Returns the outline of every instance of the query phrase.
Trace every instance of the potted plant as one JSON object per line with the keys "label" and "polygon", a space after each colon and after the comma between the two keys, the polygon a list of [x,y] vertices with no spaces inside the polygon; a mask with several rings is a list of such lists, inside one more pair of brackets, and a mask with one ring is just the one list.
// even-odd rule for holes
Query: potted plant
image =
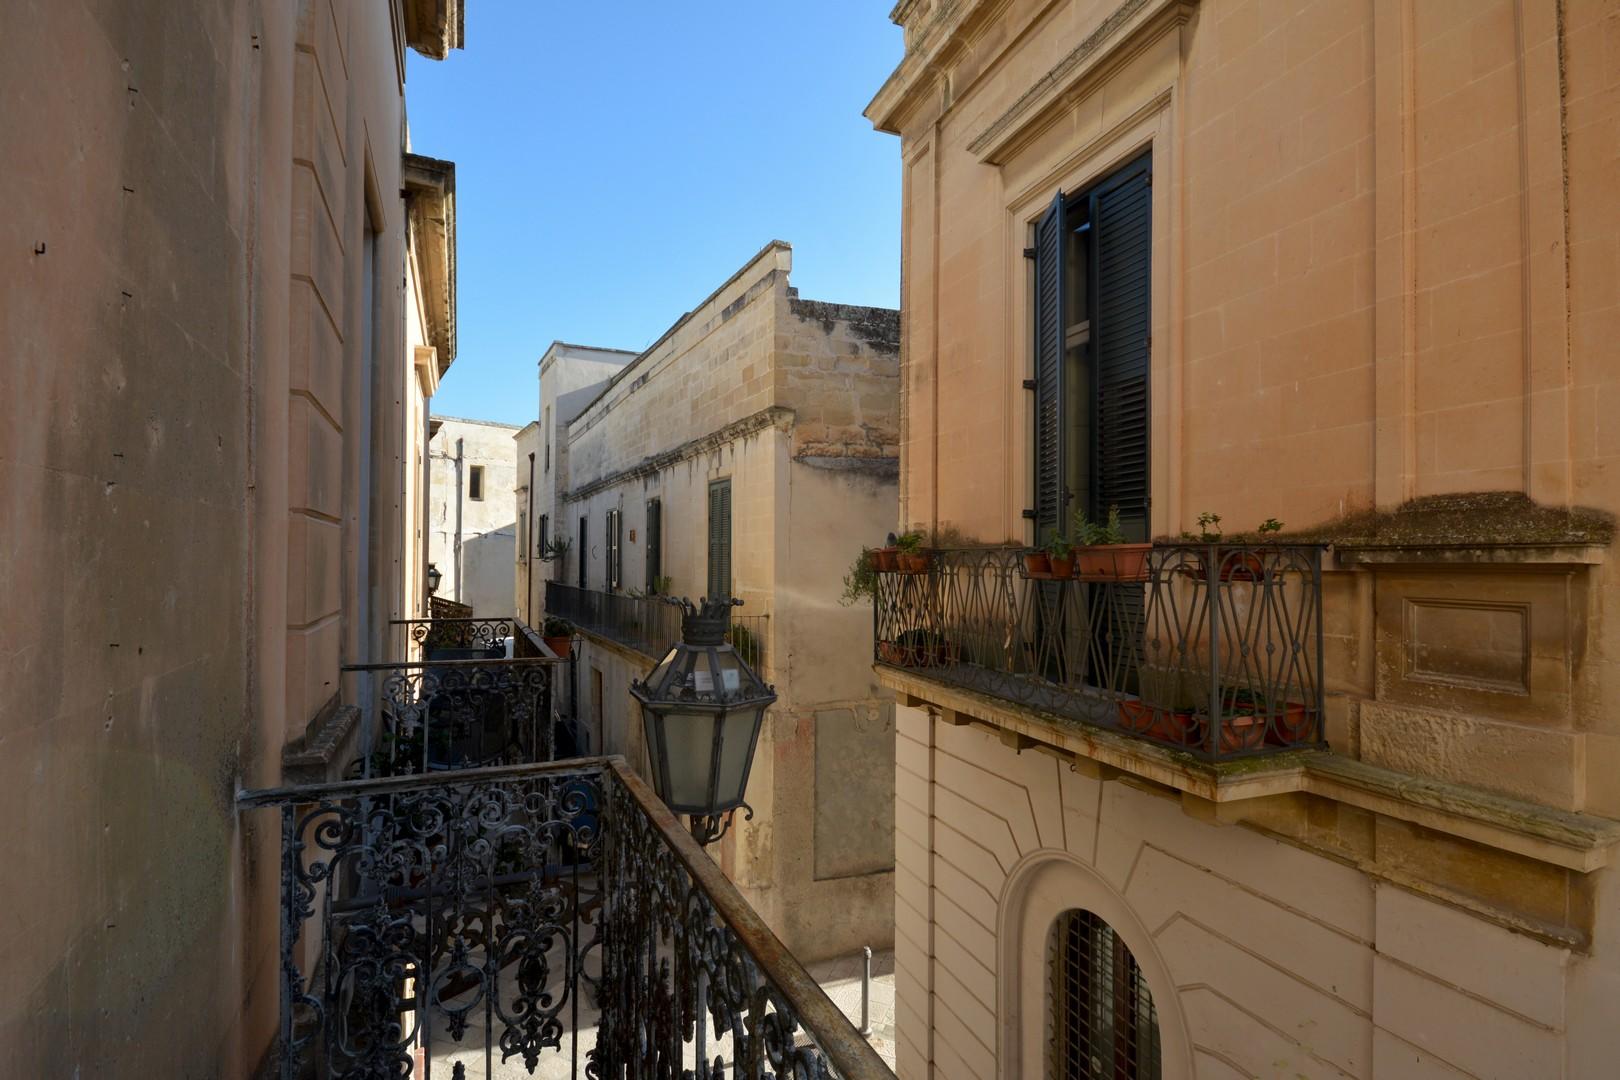
{"label": "potted plant", "polygon": [[571,542],[567,537],[558,536],[553,538],[542,540],[540,548],[540,558],[542,562],[564,559],[571,548]]}
{"label": "potted plant", "polygon": [[1083,511],[1076,511],[1074,518],[1074,537],[1078,547],[1079,575],[1083,581],[1145,581],[1148,576],[1148,561],[1152,543],[1127,543],[1116,505],[1110,507],[1105,521],[1101,523],[1088,521]]}
{"label": "potted plant", "polygon": [[542,623],[541,636],[549,649],[559,657],[567,659],[571,652],[571,642],[575,627],[568,620],[554,616],[546,616]]}
{"label": "potted plant", "polygon": [[1052,571],[1049,555],[1046,549],[1037,547],[1028,550],[1023,554],[1025,574],[1028,578],[1047,579],[1052,578]]}
{"label": "potted plant", "polygon": [[879,642],[879,659],[883,662],[898,666],[915,667],[927,667],[959,662],[961,649],[949,643],[937,632],[923,629],[914,629],[903,632],[893,641]]}
{"label": "potted plant", "polygon": [[886,544],[871,550],[871,558],[873,570],[878,573],[894,573],[899,571],[898,558],[899,550],[895,534],[889,533]]}
{"label": "potted plant", "polygon": [[[1261,581],[1267,576],[1262,555],[1252,551],[1233,550],[1220,554],[1219,578],[1223,581]],[[1200,534],[1182,533],[1183,539],[1209,545],[1219,545],[1225,541],[1220,525],[1221,516],[1210,512],[1202,512],[1198,518]],[[1275,518],[1268,518],[1257,527],[1255,542],[1264,543],[1274,542],[1274,536],[1283,529],[1283,524]],[[1206,554],[1197,555],[1200,577],[1208,578],[1208,568]],[[1241,536],[1237,539],[1241,542],[1249,539]]]}
{"label": "potted plant", "polygon": [[843,591],[839,599],[840,604],[847,607],[866,599],[875,599],[877,592],[877,574],[879,570],[876,550],[863,547],[843,579]]}
{"label": "potted plant", "polygon": [[1059,580],[1073,578],[1075,566],[1073,557],[1076,545],[1068,538],[1062,535],[1055,529],[1050,529],[1045,548],[1051,577]]}
{"label": "potted plant", "polygon": [[911,575],[925,574],[932,568],[933,553],[925,548],[925,535],[920,531],[912,530],[898,537],[896,542],[899,573]]}

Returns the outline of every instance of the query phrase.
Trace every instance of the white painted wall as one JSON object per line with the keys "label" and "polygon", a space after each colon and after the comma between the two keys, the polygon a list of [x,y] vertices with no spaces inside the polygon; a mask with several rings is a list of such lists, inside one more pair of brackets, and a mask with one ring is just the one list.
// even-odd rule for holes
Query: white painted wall
{"label": "white painted wall", "polygon": [[[443,574],[438,595],[472,605],[476,615],[492,617],[512,614],[512,571],[515,555],[517,478],[513,450],[516,427],[492,422],[435,416],[438,428],[430,440],[431,473],[429,559]],[[474,466],[483,468],[482,500],[471,499],[471,477]]]}

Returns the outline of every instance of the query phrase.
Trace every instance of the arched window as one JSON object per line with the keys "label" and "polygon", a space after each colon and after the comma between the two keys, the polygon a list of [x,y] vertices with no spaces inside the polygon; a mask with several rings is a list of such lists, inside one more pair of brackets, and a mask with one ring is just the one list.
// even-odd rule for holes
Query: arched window
{"label": "arched window", "polygon": [[1070,910],[1057,917],[1049,947],[1050,992],[1048,1077],[1054,1080],[1160,1080],[1161,1052],[1158,1020],[1152,996],[1133,955],[1110,925],[1090,911]]}

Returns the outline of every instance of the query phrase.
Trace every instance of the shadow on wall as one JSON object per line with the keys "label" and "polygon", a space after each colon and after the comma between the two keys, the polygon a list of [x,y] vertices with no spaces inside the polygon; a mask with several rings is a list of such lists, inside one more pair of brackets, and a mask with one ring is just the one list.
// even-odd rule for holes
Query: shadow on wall
{"label": "shadow on wall", "polygon": [[464,537],[462,544],[462,574],[461,601],[470,605],[477,617],[510,616],[513,603],[512,575],[515,558],[516,519],[495,530],[474,536]]}

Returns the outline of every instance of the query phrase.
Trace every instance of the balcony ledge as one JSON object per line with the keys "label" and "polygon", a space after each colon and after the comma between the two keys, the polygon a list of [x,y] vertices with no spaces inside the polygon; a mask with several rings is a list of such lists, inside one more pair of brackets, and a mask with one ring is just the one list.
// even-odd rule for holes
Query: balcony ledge
{"label": "balcony ledge", "polygon": [[1584,874],[1610,864],[1620,838],[1620,821],[1555,809],[1466,785],[1399,772],[1318,749],[1287,750],[1268,755],[1214,763],[1148,741],[1009,702],[911,670],[879,663],[872,667],[882,685],[896,692],[902,705],[941,709],[943,723],[985,726],[1016,750],[1035,749],[1078,764],[1083,761],[1215,804],[1215,818],[1227,820],[1220,807],[1294,792],[1314,795]]}

